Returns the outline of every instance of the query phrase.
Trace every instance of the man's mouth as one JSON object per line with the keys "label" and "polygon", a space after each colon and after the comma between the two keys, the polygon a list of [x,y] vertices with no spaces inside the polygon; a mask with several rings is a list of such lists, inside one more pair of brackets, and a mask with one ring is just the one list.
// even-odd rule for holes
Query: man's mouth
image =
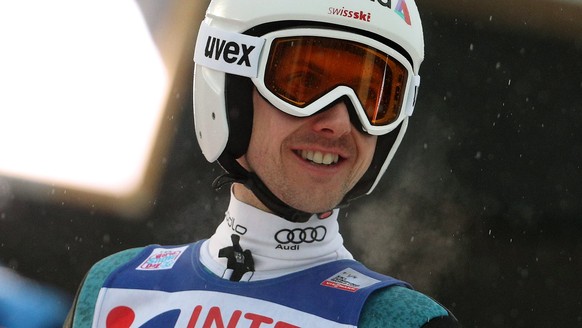
{"label": "man's mouth", "polygon": [[338,154],[321,152],[322,151],[305,150],[301,150],[297,153],[304,159],[310,161],[316,164],[323,165],[328,165],[337,164],[340,158]]}

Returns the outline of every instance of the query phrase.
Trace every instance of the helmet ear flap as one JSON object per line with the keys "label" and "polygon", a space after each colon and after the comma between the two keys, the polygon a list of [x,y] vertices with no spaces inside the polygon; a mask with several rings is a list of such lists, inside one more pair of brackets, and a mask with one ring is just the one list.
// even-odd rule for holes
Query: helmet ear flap
{"label": "helmet ear flap", "polygon": [[234,160],[244,155],[247,151],[252,131],[253,113],[253,102],[252,98],[253,84],[249,78],[226,73],[225,80],[225,104],[227,115],[230,135],[225,150]]}
{"label": "helmet ear flap", "polygon": [[394,152],[393,148],[398,146],[402,128],[404,128],[402,123],[398,127],[389,133],[378,137],[373,158],[367,171],[358,182],[346,195],[343,202],[349,203],[352,200],[371,193],[383,173],[386,167],[386,162],[388,157],[390,152]]}

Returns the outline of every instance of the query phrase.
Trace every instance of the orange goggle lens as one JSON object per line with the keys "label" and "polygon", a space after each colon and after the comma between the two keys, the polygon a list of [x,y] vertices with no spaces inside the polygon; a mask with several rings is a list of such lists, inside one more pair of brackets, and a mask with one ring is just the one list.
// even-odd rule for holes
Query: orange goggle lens
{"label": "orange goggle lens", "polygon": [[303,108],[339,86],[347,86],[354,91],[371,125],[376,126],[388,125],[398,118],[401,110],[409,71],[399,62],[390,56],[367,45],[352,41],[314,36],[301,36],[299,37],[287,37],[275,39],[272,43],[265,72],[264,82],[268,90],[281,99],[299,108]]}

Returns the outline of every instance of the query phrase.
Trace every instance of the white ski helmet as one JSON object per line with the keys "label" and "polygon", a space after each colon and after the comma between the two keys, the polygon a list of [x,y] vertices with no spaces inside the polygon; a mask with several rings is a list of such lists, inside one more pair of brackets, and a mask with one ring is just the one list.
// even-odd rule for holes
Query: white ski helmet
{"label": "white ski helmet", "polygon": [[[412,114],[420,81],[419,68],[424,57],[424,44],[421,20],[414,0],[212,0],[200,28],[195,50],[194,93],[194,113],[196,136],[204,156],[211,162],[218,161],[232,180],[246,184],[264,204],[277,214],[291,221],[304,220],[311,215],[289,207],[271,193],[255,174],[242,168],[235,160],[246,153],[252,129],[252,89],[256,88],[262,96],[280,110],[296,116],[309,116],[340,101],[344,101],[349,109],[352,122],[367,133],[379,136],[373,160],[367,172],[346,196],[341,204],[346,204],[353,199],[372,192],[386,170],[404,135],[408,124],[408,117]],[[341,39],[386,53],[404,72],[404,82],[393,88],[392,98],[398,99],[394,118],[385,126],[378,127],[371,123],[361,102],[351,86],[337,86],[306,107],[286,102],[281,96],[274,95],[264,81],[267,62],[275,38],[309,36]]]}

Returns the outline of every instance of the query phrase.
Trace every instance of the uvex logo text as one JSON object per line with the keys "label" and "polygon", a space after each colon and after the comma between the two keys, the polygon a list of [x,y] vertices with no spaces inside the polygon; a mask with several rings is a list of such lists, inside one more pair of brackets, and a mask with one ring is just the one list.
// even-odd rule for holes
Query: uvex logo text
{"label": "uvex logo text", "polygon": [[200,27],[196,45],[194,60],[196,64],[210,68],[219,71],[249,77],[257,77],[259,55],[264,43],[264,39],[259,38],[234,32],[227,31],[212,27],[203,22]]}
{"label": "uvex logo text", "polygon": [[226,63],[240,65],[251,66],[249,55],[255,48],[255,46],[243,44],[239,44],[233,41],[222,40],[215,37],[209,36],[207,40],[204,53],[206,57],[218,60],[222,58]]}

